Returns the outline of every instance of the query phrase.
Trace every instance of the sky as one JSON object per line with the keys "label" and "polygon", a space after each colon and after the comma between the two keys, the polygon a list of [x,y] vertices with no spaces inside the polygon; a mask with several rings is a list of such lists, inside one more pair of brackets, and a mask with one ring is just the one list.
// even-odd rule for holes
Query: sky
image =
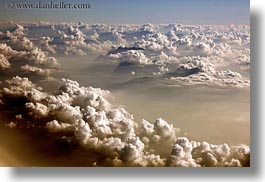
{"label": "sky", "polygon": [[[76,10],[44,10],[36,9],[34,10],[30,9],[25,10],[17,9],[8,10],[6,7],[6,3],[11,1],[9,0],[2,0],[0,3],[0,22],[13,21],[20,22],[18,21],[35,22],[43,21],[56,22],[76,22],[81,21],[87,23],[125,24],[159,23],[172,23],[195,24],[249,24],[250,14],[250,9],[249,0],[76,0],[59,0],[53,1],[53,3],[62,1],[65,3],[89,3],[91,7],[90,9]],[[14,3],[18,2],[23,3],[38,3],[39,1],[43,3],[48,3],[51,1],[31,0],[11,0]]]}

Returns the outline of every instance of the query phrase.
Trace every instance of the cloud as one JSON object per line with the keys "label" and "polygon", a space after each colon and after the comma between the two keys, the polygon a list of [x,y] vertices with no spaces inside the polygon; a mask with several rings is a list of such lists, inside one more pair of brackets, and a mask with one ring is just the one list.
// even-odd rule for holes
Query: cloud
{"label": "cloud", "polygon": [[[79,147],[90,152],[96,152],[100,159],[95,158],[93,164],[86,165],[105,166],[179,166],[186,167],[217,166],[249,166],[249,160],[250,150],[248,146],[242,145],[237,146],[219,145],[215,145],[204,142],[191,141],[187,138],[179,136],[179,129],[159,117],[153,124],[145,120],[139,123],[135,121],[133,116],[123,108],[111,104],[107,99],[111,96],[109,92],[101,89],[90,87],[82,87],[77,82],[66,79],[62,79],[62,85],[55,94],[49,94],[33,83],[26,78],[16,77],[6,81],[5,87],[1,90],[0,99],[3,101],[0,107],[11,112],[16,112],[18,117],[13,118],[12,123],[7,123],[7,126],[13,128],[30,128],[35,131],[41,128],[45,130],[49,133],[48,137],[63,140],[70,141],[77,143]],[[12,110],[14,103],[16,106],[16,111]]]}
{"label": "cloud", "polygon": [[86,37],[77,27],[73,27],[72,25],[69,25],[66,30],[62,31],[59,31],[59,33],[61,36],[60,38],[64,45],[64,46],[63,50],[66,55],[70,54],[85,55],[87,54],[81,49],[84,47],[86,47],[86,43],[84,41]]}
{"label": "cloud", "polygon": [[[105,54],[114,47],[122,46],[125,47],[140,47],[145,49],[144,54],[148,59],[160,64],[168,64],[175,63],[183,57],[201,56],[205,57],[212,56],[216,56],[220,58],[224,58],[229,62],[236,62],[239,56],[246,53],[243,49],[249,50],[250,36],[249,26],[231,25],[233,26],[220,26],[210,25],[200,26],[169,24],[159,24],[155,25],[151,24],[137,25],[115,25],[95,24],[91,25],[83,23],[65,23],[55,24],[47,22],[42,22],[38,23],[14,25],[16,27],[9,31],[3,33],[1,37],[6,39],[5,43],[16,50],[32,51],[38,47],[43,51],[47,51],[53,54],[60,54],[71,55],[71,54],[83,56],[90,54]],[[31,34],[31,38],[27,37],[32,28],[33,30],[41,33],[43,28],[48,28],[49,35],[38,37]]]}
{"label": "cloud", "polygon": [[227,86],[237,87],[240,88],[249,87],[251,81],[247,80],[243,80],[241,75],[240,73],[229,70],[224,70],[216,71],[216,68],[218,65],[223,63],[223,60],[215,57],[196,57],[182,64],[180,64],[180,66],[175,72],[167,73],[164,76],[166,77],[166,81],[170,83],[170,84],[191,85],[203,84],[204,85]]}
{"label": "cloud", "polygon": [[0,69],[3,70],[9,68],[10,68],[11,65],[10,64],[6,57],[2,54],[0,54]]}
{"label": "cloud", "polygon": [[[22,78],[18,76],[15,76],[17,77],[13,77],[11,80],[7,80],[6,83],[10,86],[7,88],[3,88],[2,91],[3,96],[2,94],[1,96],[3,101],[7,99],[7,100],[13,97],[14,95],[15,99],[17,96],[18,98],[20,97],[28,99],[30,101],[34,101],[34,102],[38,101],[47,94],[42,92],[41,93],[41,88],[32,83],[28,78]],[[8,102],[7,104],[9,104]],[[10,104],[12,104],[11,102]]]}
{"label": "cloud", "polygon": [[146,56],[143,51],[139,50],[129,50],[127,51],[115,54],[110,54],[108,57],[119,60],[121,62],[126,62],[134,64],[145,65],[152,64],[152,61],[146,57]]}
{"label": "cloud", "polygon": [[[93,54],[104,54],[103,59],[111,60],[118,66],[135,66],[133,70],[126,71],[136,77],[144,73],[144,78],[161,81],[165,84],[178,85],[207,85],[211,86],[244,88],[250,85],[249,79],[242,76],[235,68],[249,69],[250,65],[249,32],[249,26],[191,26],[171,24],[167,25],[160,24],[156,25],[149,24],[139,25],[110,25],[98,24],[90,25],[82,23],[68,23],[54,24],[47,22],[42,22],[35,24],[15,24],[0,33],[0,71],[14,77],[1,83],[0,98],[0,108],[9,120],[5,123],[7,127],[14,129],[27,129],[35,133],[34,138],[39,142],[45,142],[38,137],[39,130],[44,131],[46,139],[53,142],[58,140],[73,144],[68,150],[73,146],[97,156],[88,166],[169,166],[197,167],[210,166],[249,166],[250,154],[249,146],[244,145],[232,146],[225,144],[217,145],[202,141],[195,141],[181,136],[180,129],[175,127],[160,117],[153,122],[145,121],[136,121],[131,113],[124,108],[114,105],[109,102],[111,95],[109,91],[91,87],[81,87],[78,82],[66,79],[62,79],[61,87],[55,92],[49,93],[27,79],[15,75],[38,75],[47,78],[59,67],[58,61],[50,54],[58,55],[62,53],[66,55],[70,54],[83,56]],[[115,47],[122,47],[123,49],[112,51]],[[46,27],[50,31],[43,31]],[[46,145],[52,149],[53,145]],[[32,28],[36,33],[32,33]]]}
{"label": "cloud", "polygon": [[153,56],[152,59],[154,63],[160,65],[173,64],[177,64],[181,61],[180,60],[177,56],[170,56],[164,52],[162,50],[157,56]]}
{"label": "cloud", "polygon": [[243,70],[249,69],[248,70],[250,69],[250,56],[246,54],[243,54],[239,56],[238,55],[237,62],[241,67]]}
{"label": "cloud", "polygon": [[56,54],[56,49],[55,51],[56,45],[52,45],[52,46],[48,43],[50,43],[55,39],[48,37],[50,36],[45,36],[47,37],[41,37],[39,41],[40,46],[42,50],[47,51],[48,51],[53,54]]}
{"label": "cloud", "polygon": [[35,73],[42,76],[49,76],[51,74],[50,70],[46,69],[38,68],[39,67],[30,66],[27,64],[23,66],[21,66],[21,70],[28,73]]}
{"label": "cloud", "polygon": [[6,57],[8,59],[14,56],[18,55],[18,51],[14,50],[9,46],[6,46],[8,45],[4,43],[0,43],[0,53]]}
{"label": "cloud", "polygon": [[12,69],[17,73],[15,74],[24,73],[28,73],[35,74],[46,77],[50,75],[52,71],[52,69],[57,69],[59,65],[58,61],[53,57],[48,56],[47,54],[38,48],[28,51],[18,51],[11,48],[11,47],[4,43],[0,43],[1,67],[1,69],[5,69],[8,68]]}
{"label": "cloud", "polygon": [[151,51],[163,51],[175,54],[177,54],[176,51],[177,48],[176,47],[172,45],[172,42],[168,40],[167,36],[160,33],[155,33],[150,35],[149,35],[139,40],[134,43],[134,46],[143,48],[143,49]]}
{"label": "cloud", "polygon": [[179,137],[176,142],[166,162],[166,166],[174,166],[197,167],[216,167],[220,166],[235,167],[239,167],[249,165],[250,155],[250,149],[247,145],[233,146],[228,146],[227,144],[217,145],[210,144],[206,142],[189,141],[189,139],[185,137]]}
{"label": "cloud", "polygon": [[53,57],[49,56],[47,52],[45,52],[38,47],[40,47],[49,52],[55,53],[55,46],[48,45],[54,40],[49,37],[41,37],[39,41],[36,41],[37,45],[36,45],[27,37],[29,29],[35,26],[43,26],[41,25],[28,25],[29,28],[24,28],[24,26],[18,24],[13,26],[14,28],[5,32],[1,34],[0,52],[1,58],[1,70],[7,69],[7,67],[10,71],[5,73],[11,77],[17,75],[37,75],[45,78],[50,77],[51,73],[57,69],[59,65],[58,61]]}
{"label": "cloud", "polygon": [[49,67],[55,67],[55,69],[59,65],[57,61],[54,57],[48,57],[41,49],[37,48],[36,48],[32,50],[27,52],[18,52],[20,53],[16,56],[19,58],[24,60],[25,61],[31,62],[39,65],[43,65]]}
{"label": "cloud", "polygon": [[5,35],[6,43],[10,46],[16,49],[16,50],[23,51],[27,51],[32,50],[37,47],[26,37],[25,31],[27,31],[28,30],[21,25],[17,24],[15,29],[12,31],[7,31]]}

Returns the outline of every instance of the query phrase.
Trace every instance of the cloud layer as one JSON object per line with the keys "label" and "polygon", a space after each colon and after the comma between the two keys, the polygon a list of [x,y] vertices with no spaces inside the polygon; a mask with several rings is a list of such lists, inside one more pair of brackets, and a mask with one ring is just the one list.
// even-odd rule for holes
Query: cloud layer
{"label": "cloud layer", "polygon": [[[112,96],[109,91],[98,88],[80,86],[78,82],[63,78],[59,89],[52,92],[44,90],[36,84],[39,80],[51,78],[52,73],[59,71],[59,63],[55,57],[72,55],[79,56],[99,56],[95,61],[99,63],[105,62],[114,65],[113,75],[123,69],[122,77],[129,76],[128,84],[138,79],[144,84],[146,80],[151,80],[160,84],[177,86],[188,85],[201,85],[214,86],[225,88],[249,88],[250,80],[246,75],[250,70],[250,39],[249,26],[232,25],[226,26],[211,25],[197,26],[176,24],[112,25],[96,24],[90,25],[82,23],[65,23],[55,24],[46,22],[38,23],[24,23],[20,24],[6,23],[0,34],[0,73],[5,76],[0,81],[0,103],[1,113],[7,120],[5,126],[14,130],[19,129],[30,131],[37,142],[47,142],[37,134],[44,131],[47,141],[52,141],[46,146],[53,148],[53,143],[60,141],[67,145],[66,150],[70,150],[74,147],[84,151],[88,155],[82,156],[84,165],[91,166],[178,166],[185,167],[250,166],[250,147],[245,145],[231,146],[225,144],[219,145],[211,144],[205,141],[196,141],[182,135],[179,129],[160,117],[153,122],[143,120],[138,122],[125,108],[111,104],[109,101]],[[96,157],[88,161],[90,154]],[[32,78],[38,77],[37,81]]]}
{"label": "cloud layer", "polygon": [[86,165],[103,166],[174,166],[191,167],[214,166],[249,166],[250,154],[250,149],[247,145],[229,146],[226,144],[220,145],[216,145],[205,142],[199,142],[190,140],[186,137],[180,136],[179,129],[159,117],[153,124],[145,120],[138,122],[134,120],[133,115],[128,112],[123,108],[111,104],[108,99],[112,95],[107,91],[97,88],[80,86],[77,82],[66,79],[62,79],[62,84],[58,91],[53,94],[46,93],[39,87],[31,82],[28,78],[22,78],[18,76],[6,81],[0,96],[2,109],[7,110],[15,106],[16,108],[10,116],[13,116],[12,122],[7,123],[7,127],[16,128],[29,128],[34,131],[42,128],[49,133],[48,137],[55,138],[72,143],[77,143],[78,147],[91,152],[92,151],[96,153],[100,156],[100,160],[95,158],[92,164]]}
{"label": "cloud layer", "polygon": [[1,69],[6,71],[13,72],[18,75],[30,74],[48,77],[54,69],[58,68],[59,65],[57,60],[53,57],[49,56],[48,53],[44,52],[39,48],[30,40],[26,37],[25,33],[24,33],[27,29],[20,25],[16,25],[13,31],[7,31],[1,35],[0,50],[0,63]]}

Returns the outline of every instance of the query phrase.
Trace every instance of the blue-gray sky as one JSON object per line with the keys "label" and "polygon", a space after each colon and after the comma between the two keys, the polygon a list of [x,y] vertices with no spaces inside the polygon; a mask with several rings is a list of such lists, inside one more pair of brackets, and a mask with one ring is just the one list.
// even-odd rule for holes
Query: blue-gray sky
{"label": "blue-gray sky", "polygon": [[[57,0],[52,2],[64,1],[66,3],[90,3],[91,9],[79,10],[6,10],[6,4],[9,0],[2,0],[0,10],[0,21],[19,21],[36,22],[40,21],[61,22],[73,22],[82,21],[88,23],[96,23],[121,24],[128,23],[126,24],[159,23],[174,23],[197,24],[228,24],[232,23],[239,24],[249,24],[250,10],[249,0],[76,0]],[[31,0],[10,0],[13,2],[28,3],[36,3],[38,2],[47,3],[51,1]]]}

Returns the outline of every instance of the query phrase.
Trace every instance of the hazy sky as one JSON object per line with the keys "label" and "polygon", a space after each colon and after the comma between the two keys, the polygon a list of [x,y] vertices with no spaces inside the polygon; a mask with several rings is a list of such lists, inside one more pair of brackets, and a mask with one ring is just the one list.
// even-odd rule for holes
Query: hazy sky
{"label": "hazy sky", "polygon": [[[116,23],[126,23],[130,24],[139,23],[176,23],[199,24],[226,24],[230,23],[243,24],[249,24],[249,18],[250,14],[249,5],[249,0],[76,0],[58,0],[52,2],[58,2],[62,1],[66,3],[90,3],[91,9],[79,10],[6,10],[6,4],[9,0],[2,0],[0,10],[0,22],[11,20],[16,21],[26,21],[31,22],[44,21],[59,22],[82,21],[88,23],[107,23],[111,24]],[[48,3],[51,1],[31,0],[20,0],[19,3],[35,3],[39,2]],[[11,0],[13,2],[18,2],[18,0]]]}

